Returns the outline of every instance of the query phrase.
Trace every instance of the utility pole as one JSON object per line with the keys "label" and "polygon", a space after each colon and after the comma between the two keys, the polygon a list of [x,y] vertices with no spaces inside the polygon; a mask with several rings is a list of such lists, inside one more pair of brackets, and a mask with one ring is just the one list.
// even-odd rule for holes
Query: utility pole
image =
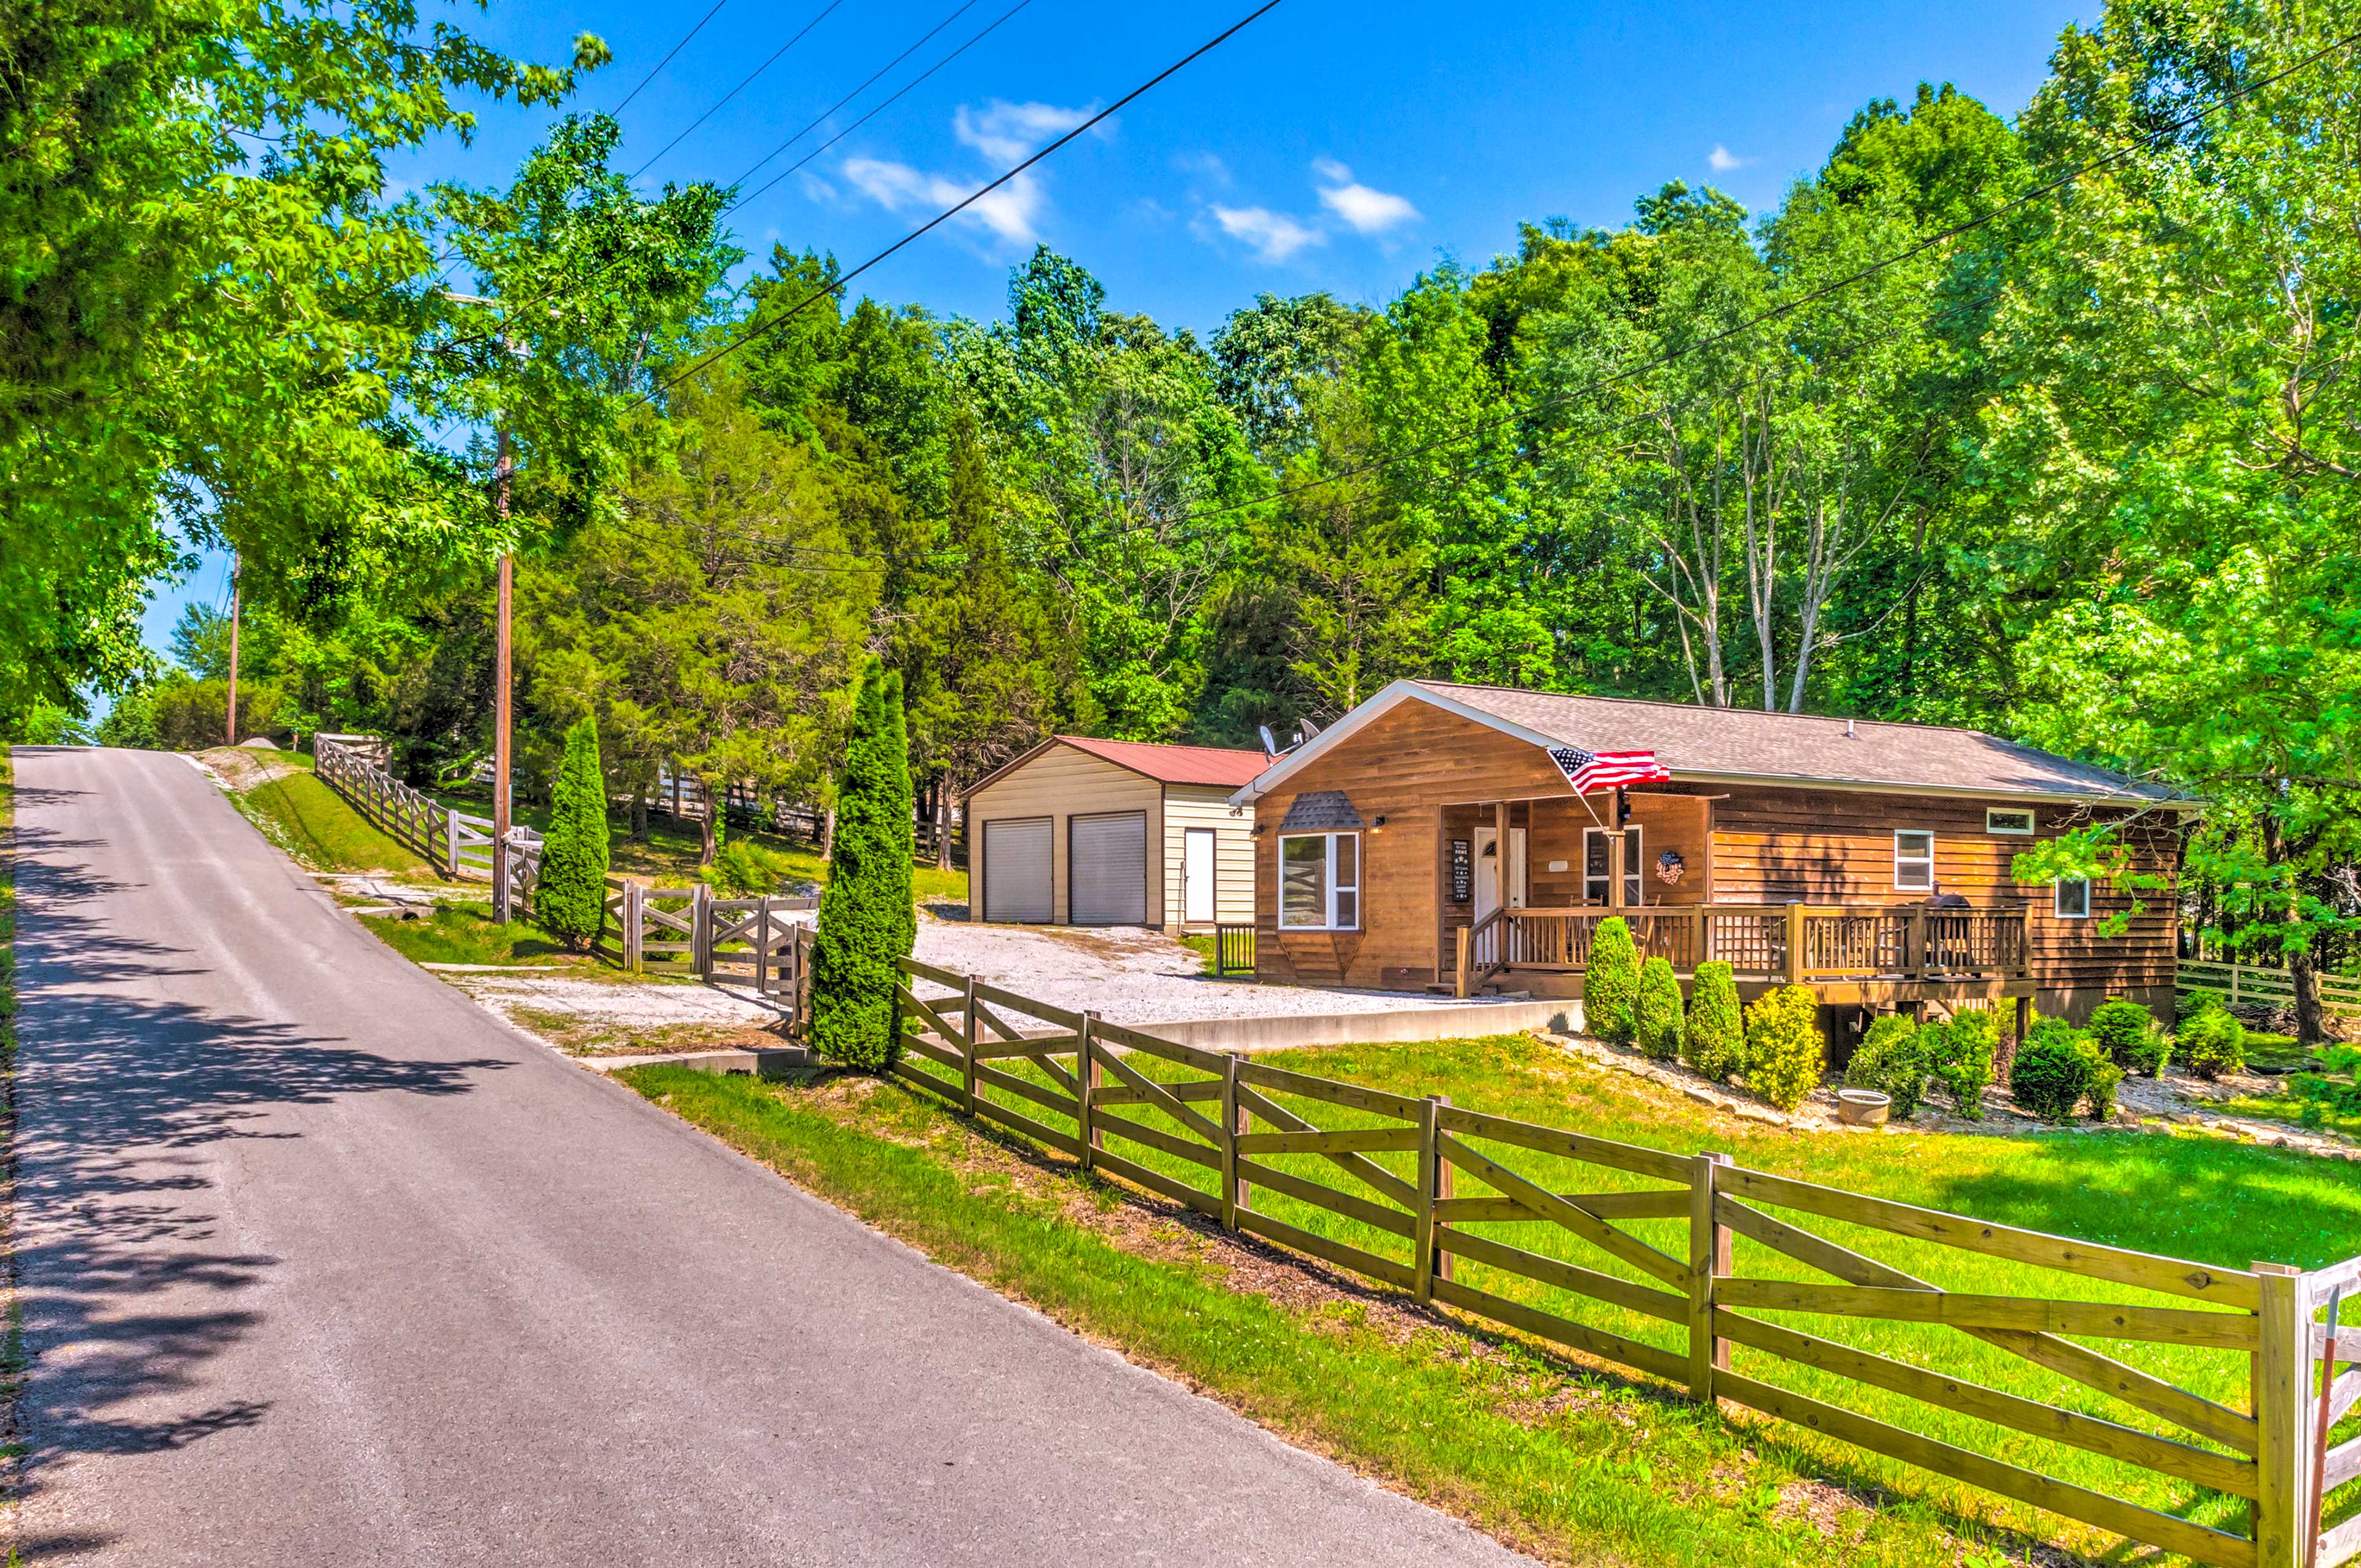
{"label": "utility pole", "polygon": [[230,565],[231,598],[229,655],[225,708],[225,744],[234,748],[238,742],[236,714],[237,708],[237,685],[241,609],[238,560],[234,554]]}
{"label": "utility pole", "polygon": [[[498,564],[496,654],[496,729],[493,793],[493,863],[495,918],[503,925],[511,920],[510,835],[511,827],[511,620],[513,569],[511,554],[504,548]],[[499,430],[495,477],[496,511],[504,534],[510,515],[511,456],[504,423]]]}

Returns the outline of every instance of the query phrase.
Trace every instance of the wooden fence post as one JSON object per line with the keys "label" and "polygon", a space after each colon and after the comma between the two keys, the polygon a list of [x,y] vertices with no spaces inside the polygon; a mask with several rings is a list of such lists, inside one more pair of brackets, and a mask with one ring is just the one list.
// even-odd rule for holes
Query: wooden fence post
{"label": "wooden fence post", "polygon": [[2252,1269],[2259,1277],[2258,1343],[2251,1360],[2251,1405],[2257,1423],[2256,1478],[2258,1492],[2252,1514],[2257,1568],[2303,1568],[2308,1555],[2302,1537],[2309,1519],[2304,1415],[2311,1355],[2309,1299],[2300,1271],[2283,1265],[2255,1263]]}
{"label": "wooden fence post", "polygon": [[712,942],[711,887],[699,882],[693,886],[691,901],[691,961],[693,972],[701,980],[710,980]]}
{"label": "wooden fence post", "polygon": [[1923,904],[1912,907],[1906,931],[1907,950],[1905,955],[1904,970],[1905,974],[1924,979],[1928,964],[1927,928],[1927,909]]}
{"label": "wooden fence post", "polygon": [[[1455,1168],[1450,1161],[1442,1157],[1439,1151],[1440,1112],[1453,1103],[1448,1095],[1432,1096],[1437,1110],[1437,1137],[1438,1154],[1434,1165],[1433,1202],[1438,1203],[1452,1199],[1455,1192]],[[1431,1279],[1451,1280],[1455,1274],[1454,1255],[1439,1244],[1449,1226],[1438,1218],[1434,1223],[1437,1244],[1434,1248]]]}
{"label": "wooden fence post", "polygon": [[977,1011],[976,979],[970,973],[966,978],[961,1024],[964,1037],[961,1042],[962,1090],[962,1106],[968,1114],[973,1116],[976,1102],[976,1048],[980,1042],[981,1033]]}
{"label": "wooden fence post", "polygon": [[754,944],[755,988],[758,995],[768,994],[770,989],[771,914],[769,895],[762,895],[758,902]]}
{"label": "wooden fence post", "polygon": [[1436,1255],[1436,1208],[1438,1181],[1440,1100],[1431,1095],[1421,1102],[1416,1182],[1421,1205],[1414,1220],[1412,1272],[1414,1299],[1421,1306],[1432,1302]]}
{"label": "wooden fence post", "polygon": [[1690,1178],[1690,1275],[1687,1290],[1691,1397],[1709,1406],[1715,1399],[1714,1374],[1730,1366],[1730,1342],[1713,1335],[1714,1279],[1730,1275],[1731,1267],[1731,1232],[1716,1219],[1715,1205],[1719,1173],[1733,1163],[1727,1154],[1707,1152],[1692,1157]]}
{"label": "wooden fence post", "polygon": [[628,972],[641,973],[643,961],[643,885],[636,882],[626,882],[624,885],[623,932],[624,962]]}
{"label": "wooden fence post", "polygon": [[1238,1097],[1240,1058],[1234,1052],[1224,1057],[1222,1089],[1221,1197],[1220,1216],[1224,1230],[1234,1233],[1238,1230],[1238,1210],[1249,1206],[1247,1187],[1238,1175],[1239,1156],[1236,1139],[1247,1113]]}
{"label": "wooden fence post", "polygon": [[1805,954],[1806,932],[1805,905],[1800,902],[1791,902],[1785,908],[1785,946],[1784,981],[1789,984],[1800,983],[1806,971]]}
{"label": "wooden fence post", "polygon": [[1465,1000],[1468,994],[1471,973],[1472,927],[1460,927],[1456,930],[1455,977],[1455,997]]}
{"label": "wooden fence post", "polygon": [[1096,1083],[1093,1027],[1096,1014],[1084,1011],[1076,1029],[1078,1045],[1075,1064],[1077,1114],[1081,1168],[1085,1173],[1095,1168],[1095,1152],[1103,1146],[1102,1135],[1096,1126],[1093,1112],[1093,1092]]}

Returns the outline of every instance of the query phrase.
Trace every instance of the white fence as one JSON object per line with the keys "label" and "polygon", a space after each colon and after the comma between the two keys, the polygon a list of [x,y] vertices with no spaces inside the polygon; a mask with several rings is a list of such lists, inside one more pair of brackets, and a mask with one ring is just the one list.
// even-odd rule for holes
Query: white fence
{"label": "white fence", "polygon": [[[494,825],[490,820],[456,810],[395,779],[357,743],[373,738],[323,734],[315,737],[315,774],[375,826],[432,862],[446,878],[490,881],[494,878]],[[510,836],[511,893],[522,906],[528,906],[539,872],[541,839],[528,829],[512,827]],[[384,741],[374,741],[381,758]]]}

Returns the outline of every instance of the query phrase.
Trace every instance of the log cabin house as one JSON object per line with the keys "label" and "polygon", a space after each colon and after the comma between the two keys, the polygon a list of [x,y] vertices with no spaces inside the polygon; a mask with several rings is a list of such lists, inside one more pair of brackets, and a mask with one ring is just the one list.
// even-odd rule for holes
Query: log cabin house
{"label": "log cabin house", "polygon": [[[1840,1025],[1879,1011],[2016,1003],[2078,1018],[2110,995],[2125,995],[2170,1018],[2181,825],[2195,804],[2116,774],[1971,730],[1405,680],[1393,683],[1312,740],[1279,757],[1232,799],[1254,806],[1257,972],[1281,983],[1578,997],[1592,933],[1604,918],[1625,916],[1644,956],[1664,955],[1686,981],[1702,959],[1730,960],[1744,997],[1783,982],[1810,985]],[[2159,880],[2136,894],[2085,883],[2019,883],[2011,860],[2035,841],[2107,815],[2137,817],[2126,831],[2134,871]],[[2099,935],[2102,921],[2142,900],[2123,936]]]}

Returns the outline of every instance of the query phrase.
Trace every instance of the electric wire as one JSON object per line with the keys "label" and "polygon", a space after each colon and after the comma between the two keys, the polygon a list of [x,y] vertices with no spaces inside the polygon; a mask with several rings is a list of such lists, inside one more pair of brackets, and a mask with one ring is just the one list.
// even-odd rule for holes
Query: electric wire
{"label": "electric wire", "polygon": [[630,179],[635,181],[764,72],[823,20],[842,4],[844,0],[830,0],[817,15],[767,59],[630,175]]}
{"label": "electric wire", "polygon": [[727,4],[729,0],[716,0],[716,4],[701,18],[609,114],[616,116],[651,83],[681,51]]}

